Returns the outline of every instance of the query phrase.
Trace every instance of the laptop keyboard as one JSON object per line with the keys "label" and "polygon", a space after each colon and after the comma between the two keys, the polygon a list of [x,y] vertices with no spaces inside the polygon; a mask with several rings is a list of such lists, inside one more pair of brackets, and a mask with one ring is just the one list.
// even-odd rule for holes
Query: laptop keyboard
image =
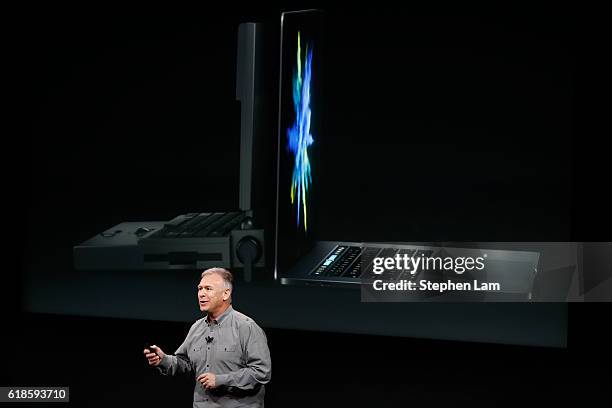
{"label": "laptop keyboard", "polygon": [[434,252],[430,250],[420,250],[404,248],[395,248],[391,247],[385,248],[353,246],[338,245],[331,251],[311,273],[312,276],[344,277],[349,278],[369,278],[386,279],[390,280],[395,279],[410,279],[415,277],[419,273],[413,274],[408,270],[392,270],[386,271],[379,275],[373,274],[371,268],[368,276],[362,276],[363,271],[368,270],[370,265],[375,257],[395,257],[398,253],[402,258],[406,253],[408,257],[421,256],[429,256]]}
{"label": "laptop keyboard", "polygon": [[234,229],[240,226],[241,222],[246,218],[246,214],[242,212],[217,212],[213,213],[191,213],[177,216],[169,222],[165,223],[163,228],[148,237],[151,238],[183,238],[206,237],[222,237],[227,235]]}
{"label": "laptop keyboard", "polygon": [[360,256],[361,248],[352,246],[345,249],[342,254],[328,269],[326,273],[327,276],[342,276],[346,271],[349,266],[353,263],[356,258]]}

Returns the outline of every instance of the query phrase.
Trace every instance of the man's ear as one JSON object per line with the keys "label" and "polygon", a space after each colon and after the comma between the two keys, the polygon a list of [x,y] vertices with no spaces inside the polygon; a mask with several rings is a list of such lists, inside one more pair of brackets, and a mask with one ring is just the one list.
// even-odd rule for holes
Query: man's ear
{"label": "man's ear", "polygon": [[225,288],[227,289],[224,289],[223,297],[222,298],[224,301],[229,299],[231,295],[231,289],[229,288]]}

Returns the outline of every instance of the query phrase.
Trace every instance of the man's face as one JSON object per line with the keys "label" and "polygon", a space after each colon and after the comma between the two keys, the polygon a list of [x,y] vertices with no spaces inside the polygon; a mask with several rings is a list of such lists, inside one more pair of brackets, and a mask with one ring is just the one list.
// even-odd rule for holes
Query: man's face
{"label": "man's face", "polygon": [[199,307],[202,312],[213,314],[217,311],[223,308],[225,301],[229,299],[230,293],[230,289],[225,286],[223,278],[220,275],[213,273],[202,278],[198,286],[198,297]]}

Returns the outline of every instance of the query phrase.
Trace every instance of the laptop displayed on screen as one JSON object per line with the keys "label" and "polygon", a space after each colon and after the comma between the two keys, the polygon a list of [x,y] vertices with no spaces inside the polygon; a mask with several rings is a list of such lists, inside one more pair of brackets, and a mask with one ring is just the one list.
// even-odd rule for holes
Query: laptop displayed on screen
{"label": "laptop displayed on screen", "polygon": [[[275,266],[274,275],[282,284],[335,285],[358,287],[364,277],[362,273],[371,269],[371,262],[376,257],[405,257],[432,257],[441,255],[482,254],[483,250],[475,249],[436,247],[428,245],[401,243],[380,243],[317,241],[315,237],[319,212],[324,199],[329,200],[335,197],[321,197],[319,183],[325,176],[322,164],[327,139],[334,136],[325,132],[325,121],[332,118],[325,118],[325,63],[326,49],[325,38],[327,21],[324,12],[317,10],[283,12],[281,18],[278,141],[276,231]],[[538,258],[536,253],[516,253],[505,251],[487,250],[488,265],[499,265],[514,257],[519,262],[512,262],[510,270],[506,267],[496,269],[510,275],[514,267],[534,273]],[[416,279],[423,274],[405,271],[396,271],[395,279]],[[529,291],[533,276],[529,276],[527,282],[510,289],[525,293]],[[428,279],[437,279],[432,275]]]}
{"label": "laptop displayed on screen", "polygon": [[240,102],[240,171],[239,200],[237,207],[179,214],[171,220],[155,221],[129,221],[118,224],[74,246],[73,255],[75,270],[188,270],[221,267],[242,269],[244,280],[251,281],[255,268],[263,269],[265,262],[264,232],[262,218],[262,185],[265,147],[269,144],[264,135],[269,133],[266,128],[267,98],[262,78],[264,69],[263,24],[248,22],[239,24],[237,32],[236,100]]}

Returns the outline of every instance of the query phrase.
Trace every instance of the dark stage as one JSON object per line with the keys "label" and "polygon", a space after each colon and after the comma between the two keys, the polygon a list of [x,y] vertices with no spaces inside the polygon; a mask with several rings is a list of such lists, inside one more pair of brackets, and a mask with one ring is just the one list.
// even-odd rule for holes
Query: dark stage
{"label": "dark stage", "polygon": [[[258,177],[262,227],[266,229],[267,280],[250,285],[236,284],[235,307],[259,322],[266,332],[272,357],[272,380],[266,390],[266,406],[367,407],[429,405],[507,406],[569,404],[593,405],[605,398],[612,364],[609,303],[417,303],[361,304],[358,293],[346,289],[288,288],[271,282],[275,215],[279,32],[279,11],[301,9],[295,6],[261,8],[230,5],[194,10],[75,10],[68,7],[20,11],[16,62],[24,88],[17,101],[24,108],[23,137],[11,138],[21,164],[6,173],[14,179],[16,211],[13,218],[20,222],[17,273],[6,267],[7,317],[3,332],[2,386],[70,386],[70,406],[191,406],[193,378],[165,378],[148,368],[141,347],[150,339],[172,354],[199,315],[196,302],[197,271],[90,272],[73,270],[72,247],[123,221],[169,220],[181,213],[236,209],[238,202],[240,127],[239,105],[235,99],[237,26],[244,21],[261,21],[266,25],[264,74],[267,129],[258,158],[263,165]],[[598,115],[592,96],[595,79],[585,68],[590,53],[592,25],[573,11],[470,9],[324,7],[332,24],[326,34],[324,125],[325,156],[313,169],[330,175],[317,181],[316,193],[325,203],[315,215],[318,240],[433,242],[498,241],[610,241],[612,203],[602,192],[610,177],[608,152],[592,117]]]}

